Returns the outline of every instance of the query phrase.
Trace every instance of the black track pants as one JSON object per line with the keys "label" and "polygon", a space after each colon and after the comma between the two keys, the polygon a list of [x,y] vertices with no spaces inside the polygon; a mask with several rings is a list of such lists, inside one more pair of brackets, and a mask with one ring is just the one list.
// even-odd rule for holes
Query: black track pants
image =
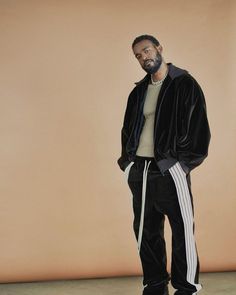
{"label": "black track pants", "polygon": [[125,171],[127,178],[129,187],[132,193],[133,199],[134,222],[133,225],[143,269],[143,284],[147,286],[144,290],[150,288],[151,292],[146,294],[161,295],[163,288],[167,285],[170,278],[166,268],[166,250],[164,236],[164,224],[165,216],[167,216],[172,230],[172,249],[171,272],[171,282],[173,286],[177,290],[175,294],[184,295],[196,294],[202,287],[198,282],[199,268],[199,262],[195,243],[194,234],[193,206],[190,179],[190,175],[186,175],[178,162],[162,175],[153,158],[143,157],[136,156],[135,160],[129,164]]}

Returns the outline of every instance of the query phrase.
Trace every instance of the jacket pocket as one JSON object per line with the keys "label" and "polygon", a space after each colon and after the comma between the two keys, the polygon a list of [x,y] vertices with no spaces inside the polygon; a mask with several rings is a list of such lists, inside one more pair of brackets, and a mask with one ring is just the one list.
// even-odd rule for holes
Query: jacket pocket
{"label": "jacket pocket", "polygon": [[134,161],[131,161],[125,169],[124,172],[126,180],[128,181],[129,173],[131,168],[134,163]]}

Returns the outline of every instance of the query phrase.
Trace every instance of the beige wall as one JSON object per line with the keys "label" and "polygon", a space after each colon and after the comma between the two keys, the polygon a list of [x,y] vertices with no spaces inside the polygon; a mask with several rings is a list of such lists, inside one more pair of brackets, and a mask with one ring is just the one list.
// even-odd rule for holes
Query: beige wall
{"label": "beige wall", "polygon": [[[154,34],[163,44],[165,60],[187,69],[196,77],[205,92],[212,135],[209,157],[201,167],[192,173],[193,192],[195,201],[196,236],[202,271],[231,270],[236,269],[235,236],[236,231],[235,214],[236,205],[235,170],[235,118],[236,106],[233,83],[233,76],[235,69],[235,1],[223,0],[177,1],[97,1],[93,0],[79,1],[8,1],[0,0],[0,130],[0,259],[1,263],[0,278],[1,282],[139,274],[141,269],[136,244],[132,230],[132,217],[131,196],[123,174],[116,163],[120,153],[120,131],[128,93],[133,87],[133,82],[145,75],[132,55],[130,45],[135,36],[144,33]],[[170,231],[167,225],[168,250],[170,248]]]}

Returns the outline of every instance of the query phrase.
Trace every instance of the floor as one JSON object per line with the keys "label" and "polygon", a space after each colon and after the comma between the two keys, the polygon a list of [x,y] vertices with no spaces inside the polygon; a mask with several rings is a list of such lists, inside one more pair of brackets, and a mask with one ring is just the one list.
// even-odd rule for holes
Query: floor
{"label": "floor", "polygon": [[[81,280],[49,281],[43,282],[17,283],[4,283],[0,284],[0,295],[142,295],[142,277],[120,277],[118,278],[91,279]],[[197,294],[205,295],[224,295],[222,294],[232,295],[236,295],[236,272],[225,272],[223,273],[201,273],[200,278],[203,290]],[[171,287],[170,290],[170,295],[172,295],[174,291]]]}

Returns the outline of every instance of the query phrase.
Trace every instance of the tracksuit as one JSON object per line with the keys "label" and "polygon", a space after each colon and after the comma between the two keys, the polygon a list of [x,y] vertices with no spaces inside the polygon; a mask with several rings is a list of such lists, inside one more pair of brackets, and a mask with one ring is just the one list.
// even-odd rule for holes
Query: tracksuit
{"label": "tracksuit", "polygon": [[[191,170],[201,164],[207,156],[211,136],[207,116],[206,105],[204,95],[198,83],[188,72],[168,63],[168,74],[161,87],[156,106],[154,128],[154,157],[148,157],[136,155],[142,129],[145,123],[145,118],[143,114],[143,108],[148,85],[150,81],[149,73],[137,84],[131,92],[128,99],[121,134],[121,155],[117,161],[120,167],[125,173],[129,187],[132,193],[134,218],[133,226],[137,242],[143,270],[143,295],[163,295],[168,294],[168,286],[169,279],[176,290],[175,295],[185,295],[196,294],[202,287],[198,280],[199,270],[199,261],[194,236],[194,213],[190,174]],[[166,252],[164,234],[164,221],[166,216],[169,221],[172,232],[172,244],[171,277],[166,271]]]}

